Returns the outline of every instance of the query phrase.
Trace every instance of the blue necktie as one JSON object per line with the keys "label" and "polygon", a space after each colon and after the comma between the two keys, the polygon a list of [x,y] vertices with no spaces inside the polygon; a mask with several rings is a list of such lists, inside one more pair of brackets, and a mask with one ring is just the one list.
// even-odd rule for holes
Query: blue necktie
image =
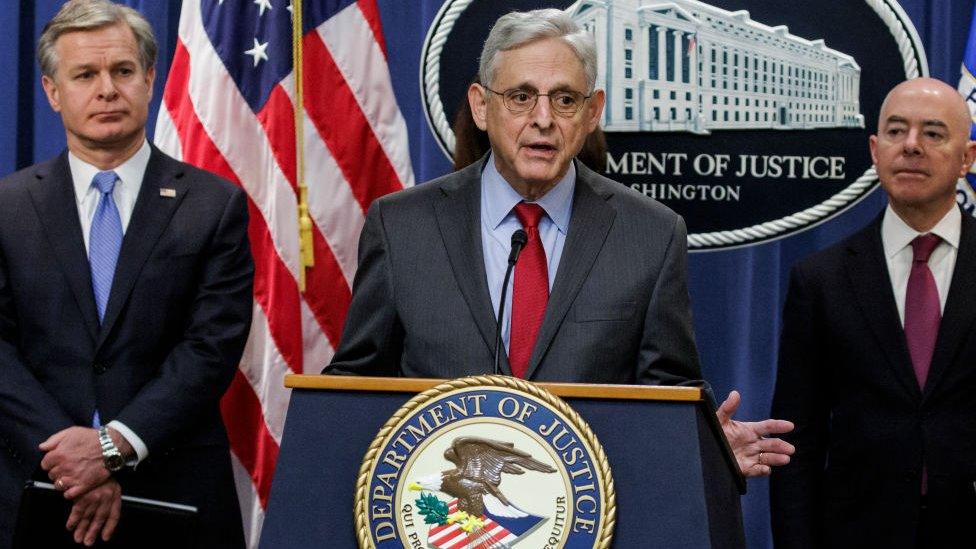
{"label": "blue necktie", "polygon": [[104,316],[110,293],[123,236],[120,214],[114,201],[112,193],[118,177],[114,171],[107,171],[96,174],[91,184],[102,194],[94,215],[90,231],[89,246],[89,254],[93,291],[100,322]]}

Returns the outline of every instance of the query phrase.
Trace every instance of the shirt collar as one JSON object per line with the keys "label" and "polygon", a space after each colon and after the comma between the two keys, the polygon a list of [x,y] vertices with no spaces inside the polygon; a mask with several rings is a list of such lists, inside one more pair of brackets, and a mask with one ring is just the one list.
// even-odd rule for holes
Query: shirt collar
{"label": "shirt collar", "polygon": [[[151,154],[151,148],[145,139],[142,146],[128,159],[113,169],[122,185],[137,188],[141,185]],[[91,189],[93,177],[102,170],[93,165],[86,162],[75,155],[69,149],[68,156],[69,165],[72,176],[76,199],[80,204],[85,196]]]}
{"label": "shirt collar", "polygon": [[[523,201],[523,197],[516,192],[497,170],[492,152],[489,156],[482,173],[483,198],[485,202],[488,226],[493,230],[497,228],[512,211],[515,205]],[[535,203],[541,206],[560,232],[566,235],[572,207],[572,201],[576,176],[575,163],[571,162],[568,170],[561,180]]]}
{"label": "shirt collar", "polygon": [[[886,208],[882,222],[882,241],[886,257],[890,258],[912,243],[914,239],[922,234],[912,228],[899,217],[889,204]],[[945,242],[958,249],[961,230],[961,213],[957,207],[953,206],[929,232],[938,236]]]}

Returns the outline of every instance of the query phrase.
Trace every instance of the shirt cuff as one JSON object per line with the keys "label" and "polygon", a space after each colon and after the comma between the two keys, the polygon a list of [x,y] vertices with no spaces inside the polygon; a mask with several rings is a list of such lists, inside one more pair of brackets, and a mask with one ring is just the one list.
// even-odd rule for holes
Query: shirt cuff
{"label": "shirt cuff", "polygon": [[126,464],[134,467],[136,465],[147,457],[149,452],[147,447],[140,437],[124,424],[118,420],[114,420],[109,422],[106,426],[114,429],[122,435],[135,451],[136,455],[135,460],[129,460]]}

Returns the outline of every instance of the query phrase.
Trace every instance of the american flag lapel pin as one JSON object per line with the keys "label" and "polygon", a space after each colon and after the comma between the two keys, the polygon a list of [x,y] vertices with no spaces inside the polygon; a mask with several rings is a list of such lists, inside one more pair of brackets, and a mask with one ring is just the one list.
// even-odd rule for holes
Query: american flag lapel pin
{"label": "american flag lapel pin", "polygon": [[160,188],[159,193],[160,197],[172,198],[176,198],[176,190],[172,188]]}

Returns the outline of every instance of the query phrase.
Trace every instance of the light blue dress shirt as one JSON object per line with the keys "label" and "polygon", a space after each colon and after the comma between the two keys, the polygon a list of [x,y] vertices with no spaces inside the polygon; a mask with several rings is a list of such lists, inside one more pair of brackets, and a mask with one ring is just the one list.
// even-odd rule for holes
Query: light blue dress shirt
{"label": "light blue dress shirt", "polygon": [[[514,206],[524,199],[505,180],[498,171],[491,154],[482,173],[481,184],[481,232],[487,280],[493,307],[493,316],[497,316],[503,282],[511,247],[511,235],[522,227],[513,210]],[[576,173],[572,162],[564,177],[542,197],[535,202],[545,210],[546,214],[540,221],[539,232],[546,253],[549,287],[551,291],[561,257],[571,216]],[[502,335],[505,348],[509,349],[513,274],[507,292],[502,325]]]}

